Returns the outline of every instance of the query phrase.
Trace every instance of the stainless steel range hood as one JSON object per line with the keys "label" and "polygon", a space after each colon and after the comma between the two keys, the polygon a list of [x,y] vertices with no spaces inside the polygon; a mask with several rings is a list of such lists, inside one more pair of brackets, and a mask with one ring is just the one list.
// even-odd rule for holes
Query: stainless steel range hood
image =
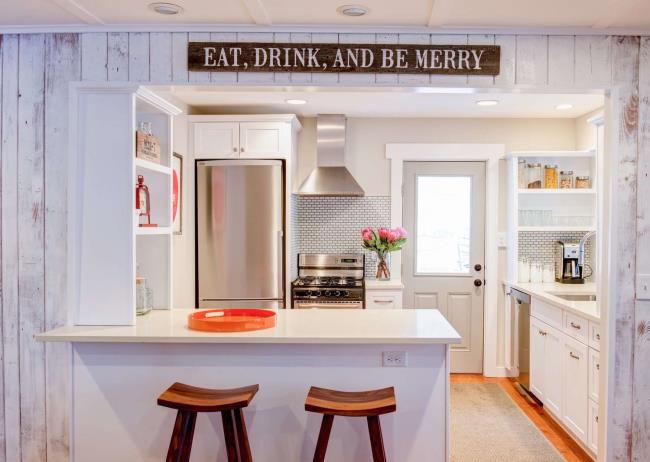
{"label": "stainless steel range hood", "polygon": [[345,166],[346,119],[344,115],[330,114],[317,116],[317,165],[300,187],[297,194],[307,196],[364,196],[363,190]]}

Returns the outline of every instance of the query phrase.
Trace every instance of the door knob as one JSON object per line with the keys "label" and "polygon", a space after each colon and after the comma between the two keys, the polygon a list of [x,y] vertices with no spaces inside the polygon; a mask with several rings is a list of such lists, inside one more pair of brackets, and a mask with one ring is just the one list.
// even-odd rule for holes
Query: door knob
{"label": "door knob", "polygon": [[481,281],[483,280],[477,279],[474,280],[474,284],[477,288],[478,287],[482,286],[483,282]]}
{"label": "door knob", "polygon": [[480,264],[475,264],[474,267],[475,271],[481,271],[482,269],[482,265]]}

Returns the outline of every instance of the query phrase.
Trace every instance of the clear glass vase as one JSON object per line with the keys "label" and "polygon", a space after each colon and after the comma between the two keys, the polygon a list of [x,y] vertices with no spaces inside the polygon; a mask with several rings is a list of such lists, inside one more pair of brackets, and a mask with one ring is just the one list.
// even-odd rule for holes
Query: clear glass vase
{"label": "clear glass vase", "polygon": [[382,256],[378,255],[377,257],[376,280],[390,280],[390,253],[387,253]]}

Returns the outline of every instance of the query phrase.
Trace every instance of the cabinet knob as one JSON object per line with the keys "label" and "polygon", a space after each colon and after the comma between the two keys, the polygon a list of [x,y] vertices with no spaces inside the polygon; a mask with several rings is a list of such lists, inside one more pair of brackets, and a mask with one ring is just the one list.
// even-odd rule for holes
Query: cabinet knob
{"label": "cabinet knob", "polygon": [[598,332],[595,336],[596,340],[600,340],[600,335]]}
{"label": "cabinet knob", "polygon": [[596,364],[596,369],[599,370],[600,369],[599,364]]}
{"label": "cabinet knob", "polygon": [[233,152],[237,152],[238,150],[238,148],[237,147],[233,147]]}
{"label": "cabinet knob", "polygon": [[246,151],[245,150],[244,147],[241,147],[240,150],[242,152]]}

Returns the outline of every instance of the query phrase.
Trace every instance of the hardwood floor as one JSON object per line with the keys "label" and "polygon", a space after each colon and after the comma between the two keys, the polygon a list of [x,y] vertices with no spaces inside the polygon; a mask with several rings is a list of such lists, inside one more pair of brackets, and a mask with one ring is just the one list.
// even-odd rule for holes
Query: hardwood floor
{"label": "hardwood floor", "polygon": [[498,383],[522,410],[551,443],[563,456],[569,462],[592,462],[591,458],[544,410],[542,406],[531,403],[520,394],[511,379],[505,378],[487,378],[477,374],[451,374],[451,383],[486,382]]}

